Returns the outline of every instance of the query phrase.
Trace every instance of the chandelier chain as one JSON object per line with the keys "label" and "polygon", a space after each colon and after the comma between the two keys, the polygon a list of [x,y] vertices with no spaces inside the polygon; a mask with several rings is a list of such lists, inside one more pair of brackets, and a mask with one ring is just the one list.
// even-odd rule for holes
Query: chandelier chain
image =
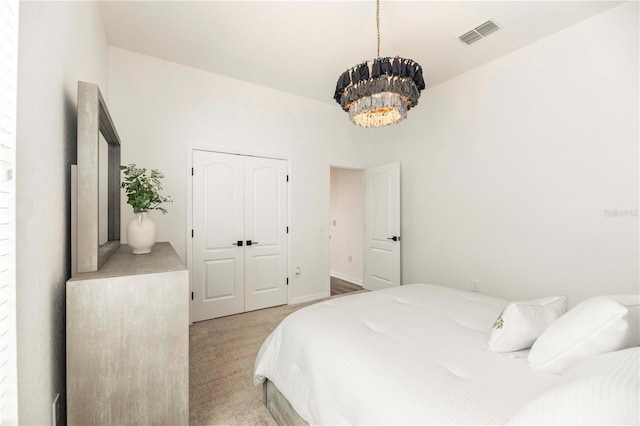
{"label": "chandelier chain", "polygon": [[376,17],[377,37],[377,56],[379,59],[380,55],[380,0],[376,0]]}

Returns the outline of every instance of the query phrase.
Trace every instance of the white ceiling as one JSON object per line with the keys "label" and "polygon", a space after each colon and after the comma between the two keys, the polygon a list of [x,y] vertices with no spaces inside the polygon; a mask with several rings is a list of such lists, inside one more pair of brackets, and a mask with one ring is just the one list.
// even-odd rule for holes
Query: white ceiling
{"label": "white ceiling", "polygon": [[[134,2],[112,1],[101,3],[105,30],[110,45],[322,101],[331,102],[338,76],[349,67],[376,56],[375,0],[361,1],[144,1]],[[427,89],[476,67],[612,7],[621,2],[604,1],[405,1],[383,0],[381,4],[381,55],[411,58],[422,65]],[[462,44],[457,37],[490,19],[497,23],[500,30],[469,46]]]}

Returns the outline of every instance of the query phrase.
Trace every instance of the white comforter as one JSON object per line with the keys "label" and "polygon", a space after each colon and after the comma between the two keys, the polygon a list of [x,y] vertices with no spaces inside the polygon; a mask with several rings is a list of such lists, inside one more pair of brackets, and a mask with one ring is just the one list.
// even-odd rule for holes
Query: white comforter
{"label": "white comforter", "polygon": [[287,317],[264,342],[256,358],[254,382],[257,386],[267,378],[272,381],[300,415],[312,424],[502,424],[533,395],[548,387],[556,380],[555,376],[529,369],[526,358],[514,358],[487,350],[488,334],[495,320],[508,301],[443,287],[425,284],[414,284],[389,289],[332,299],[299,310]]}

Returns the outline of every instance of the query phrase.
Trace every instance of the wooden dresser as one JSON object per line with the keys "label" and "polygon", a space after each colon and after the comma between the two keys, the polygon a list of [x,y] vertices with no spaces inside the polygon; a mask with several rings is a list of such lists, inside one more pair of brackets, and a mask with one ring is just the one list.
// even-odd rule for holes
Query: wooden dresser
{"label": "wooden dresser", "polygon": [[148,424],[187,425],[189,420],[188,409],[189,282],[188,271],[170,244],[166,242],[156,244],[149,255],[133,255],[128,245],[122,245],[98,271],[78,274],[67,282],[66,293],[67,418],[69,425],[104,424]]}

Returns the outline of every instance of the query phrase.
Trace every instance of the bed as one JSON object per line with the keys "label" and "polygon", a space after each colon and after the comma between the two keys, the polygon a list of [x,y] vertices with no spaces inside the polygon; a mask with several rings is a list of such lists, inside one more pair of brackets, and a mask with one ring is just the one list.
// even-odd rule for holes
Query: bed
{"label": "bed", "polygon": [[[265,393],[273,406],[269,407],[279,423],[340,424],[504,424],[532,399],[562,385],[564,377],[535,370],[528,366],[526,350],[509,354],[487,351],[487,340],[492,326],[509,301],[454,289],[426,284],[413,284],[384,290],[331,299],[299,310],[287,317],[263,343],[255,361],[254,384],[265,386]],[[627,356],[632,370],[637,352]],[[629,388],[637,393],[635,381]]]}

